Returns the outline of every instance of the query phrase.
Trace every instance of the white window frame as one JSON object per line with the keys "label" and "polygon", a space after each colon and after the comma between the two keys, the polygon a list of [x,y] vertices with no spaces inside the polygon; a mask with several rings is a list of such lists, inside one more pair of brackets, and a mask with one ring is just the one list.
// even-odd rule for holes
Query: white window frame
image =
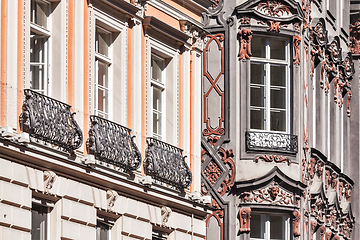
{"label": "white window frame", "polygon": [[[94,114],[99,116],[101,114],[104,118],[112,120],[112,90],[111,92],[112,86],[112,73],[113,57],[113,53],[112,44],[113,46],[112,32],[96,24],[95,29],[95,66],[94,64],[95,70],[95,80],[94,89],[95,89],[94,93],[95,97],[94,106]],[[109,41],[108,52],[107,56],[106,56],[102,54],[97,51],[97,44],[98,44],[96,40],[97,29],[101,29],[100,30],[105,32],[105,33],[109,34]],[[108,85],[107,87],[101,86],[99,86],[98,71],[99,62],[100,62],[107,65],[107,80]],[[99,88],[104,91],[107,91],[107,104],[108,111],[107,113],[99,110],[98,107],[98,90]],[[105,104],[103,101],[103,105],[105,108]]]}
{"label": "white window frame", "polygon": [[[44,86],[41,86],[41,82],[39,82],[40,88],[38,89],[33,89],[33,90],[43,94],[45,95],[49,95],[50,83],[50,78],[49,80],[50,72],[50,49],[49,44],[50,46],[51,32],[51,2],[44,0],[32,0],[34,1],[30,1],[30,37],[30,42],[31,40],[31,32],[33,32],[39,36],[46,39],[44,43],[44,57],[43,61],[40,61],[43,63],[37,62],[30,62],[30,66],[29,71],[30,73],[31,66],[38,66],[42,65],[44,69],[43,70]],[[46,28],[43,27],[35,23],[31,17],[33,9],[33,2],[37,2],[42,3],[48,5],[46,21]],[[30,89],[32,84],[30,82]]]}
{"label": "white window frame", "polygon": [[[46,235],[41,237],[45,237],[46,238],[41,238],[38,240],[47,240],[51,239],[51,235],[50,230],[51,232],[50,223],[50,213],[53,207],[54,207],[54,203],[43,199],[33,198],[32,201],[32,205],[35,205],[47,208],[46,221],[45,230],[46,228]],[[32,228],[32,222],[33,220],[31,218],[31,230]],[[32,208],[33,210],[33,207]]]}
{"label": "white window frame", "polygon": [[270,236],[270,216],[281,216],[282,218],[282,222],[284,231],[283,234],[282,239],[286,240],[290,240],[291,230],[290,219],[289,215],[285,214],[265,213],[260,212],[256,212],[251,214],[261,215],[261,235],[264,234],[264,238],[251,238],[250,236],[250,240],[281,240],[279,239],[271,239]]}
{"label": "white window frame", "polygon": [[[149,64],[152,64],[153,58],[160,61],[164,64],[163,69],[161,72],[161,82],[158,81],[152,78],[152,68],[150,69],[151,73],[151,117],[152,121],[151,128],[151,132],[153,137],[159,140],[164,141],[164,134],[165,120],[166,122],[165,115],[166,108],[165,93],[166,72],[165,61],[165,59],[161,57],[154,53],[151,53],[151,63]],[[160,98],[161,103],[161,107],[160,111],[153,108],[153,96],[154,88],[155,88],[161,91]],[[161,114],[161,124],[161,132],[159,133],[154,133],[153,124],[154,118],[153,120],[153,115],[154,113]]]}
{"label": "white window frame", "polygon": [[[265,107],[252,107],[249,102],[250,110],[249,115],[252,109],[265,109],[265,129],[251,129],[251,131],[267,132],[282,133],[290,133],[291,129],[291,121],[290,117],[291,113],[291,95],[290,97],[291,89],[291,80],[290,72],[291,67],[290,54],[290,43],[288,39],[283,38],[279,38],[257,35],[259,37],[264,37],[266,40],[265,54],[265,58],[255,57],[251,57],[251,63],[257,63],[264,64],[265,68],[265,102]],[[270,110],[277,110],[270,107],[271,101],[270,93],[271,88],[270,81],[270,69],[271,65],[278,66],[286,66],[286,87],[282,87],[286,89],[286,102],[285,106],[286,118],[286,131],[277,131],[271,130]],[[285,40],[285,60],[273,59],[270,58],[270,39],[274,39]],[[252,84],[250,78],[250,93],[251,91],[251,86],[256,86],[256,84]],[[250,125],[251,128],[251,122]]]}

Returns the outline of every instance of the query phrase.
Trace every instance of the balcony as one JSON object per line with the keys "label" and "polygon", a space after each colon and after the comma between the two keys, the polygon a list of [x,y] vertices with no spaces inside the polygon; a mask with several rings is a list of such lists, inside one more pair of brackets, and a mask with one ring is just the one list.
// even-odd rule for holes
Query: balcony
{"label": "balcony", "polygon": [[285,134],[279,133],[263,132],[248,131],[246,134],[246,151],[271,151],[289,153],[298,153],[298,139],[296,135]]}
{"label": "balcony", "polygon": [[125,127],[100,117],[92,115],[90,119],[91,124],[89,132],[89,136],[87,140],[86,145],[88,153],[94,155],[97,160],[107,163],[112,164],[121,168],[126,171],[130,171],[135,170],[139,168],[141,164],[141,154],[135,143],[132,139],[136,136],[131,136],[131,129]]}
{"label": "balcony", "polygon": [[178,189],[183,189],[189,187],[192,181],[192,175],[183,155],[183,150],[164,142],[158,140],[153,138],[147,138],[147,145],[146,154],[144,162],[144,168],[146,175],[150,175],[156,180],[170,185]]}
{"label": "balcony", "polygon": [[59,147],[60,149],[72,152],[80,147],[83,141],[83,135],[81,130],[73,117],[74,113],[70,113],[71,106],[69,105],[29,89],[25,89],[24,92],[25,97],[22,108],[22,112],[19,118],[20,127],[23,132],[29,133],[30,136],[43,141]]}

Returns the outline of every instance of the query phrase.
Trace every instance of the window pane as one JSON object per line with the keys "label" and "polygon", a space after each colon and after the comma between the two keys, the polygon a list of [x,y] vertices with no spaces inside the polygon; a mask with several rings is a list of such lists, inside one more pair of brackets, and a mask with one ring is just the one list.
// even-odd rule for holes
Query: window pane
{"label": "window pane", "polygon": [[265,128],[265,113],[264,109],[252,109],[250,115],[251,115],[250,118],[251,124],[250,124],[251,129],[260,129],[264,130]]}
{"label": "window pane", "polygon": [[103,112],[108,113],[108,91],[100,89],[98,89],[98,110]]}
{"label": "window pane", "polygon": [[161,135],[161,113],[159,113],[153,112],[153,133],[157,135]]}
{"label": "window pane", "polygon": [[265,70],[265,66],[264,64],[252,63],[251,64],[251,83],[254,84],[259,84],[264,85],[265,81],[265,74],[266,76]]}
{"label": "window pane", "polygon": [[271,76],[270,74],[271,78],[270,84],[274,86],[286,86],[286,70],[287,66],[279,66],[271,65],[270,68]]}
{"label": "window pane", "polygon": [[42,92],[44,89],[44,66],[42,65],[30,65],[30,81],[31,89],[36,90],[40,90],[40,92],[44,94],[44,92]]}
{"label": "window pane", "polygon": [[253,37],[251,43],[251,52],[253,57],[258,57],[265,58],[266,56],[265,48],[266,46],[266,38],[262,37]]}
{"label": "window pane", "polygon": [[158,59],[152,58],[151,63],[151,74],[152,79],[158,81],[158,82],[162,82],[162,72],[164,68],[164,61]]}
{"label": "window pane", "polygon": [[266,106],[265,105],[265,87],[261,86],[251,86],[251,92],[250,97],[251,95],[250,104],[251,106],[262,107]]}
{"label": "window pane", "polygon": [[271,88],[270,92],[271,102],[271,108],[276,108],[285,109],[286,107],[286,89],[282,88]]}
{"label": "window pane", "polygon": [[270,127],[272,131],[286,131],[286,112],[284,111],[270,111],[270,116],[271,120],[270,125],[271,125]]}
{"label": "window pane", "polygon": [[161,106],[161,90],[157,88],[153,87],[153,109],[158,111],[160,112],[162,111]]}
{"label": "window pane", "polygon": [[44,63],[44,57],[45,44],[46,38],[42,36],[36,35],[35,33],[31,32],[31,36],[30,47],[30,62],[37,62]]}
{"label": "window pane", "polygon": [[110,41],[110,34],[102,30],[97,28],[96,31],[96,39],[97,47],[96,51],[101,54],[105,56],[108,56],[108,49]]}
{"label": "window pane", "polygon": [[47,17],[49,5],[44,3],[38,2],[33,0],[31,6],[31,20],[32,22],[45,28],[47,27]]}
{"label": "window pane", "polygon": [[99,61],[98,62],[98,84],[99,86],[108,87],[108,66],[105,64]]}
{"label": "window pane", "polygon": [[108,240],[109,238],[109,226],[106,225],[106,224],[99,222],[98,223],[96,229],[96,240]]}
{"label": "window pane", "polygon": [[257,238],[264,239],[264,233],[265,225],[264,227],[265,222],[263,221],[262,223],[261,219],[261,215],[256,214],[252,214],[250,220],[251,231],[250,232],[250,238]]}
{"label": "window pane", "polygon": [[33,207],[31,211],[32,215],[31,237],[32,240],[44,240],[46,239],[47,231],[47,217],[48,209],[45,207],[37,205],[33,205]]}
{"label": "window pane", "polygon": [[283,40],[276,39],[272,38],[270,38],[270,58],[273,59],[277,59],[284,60],[286,59],[285,50],[286,42]]}
{"label": "window pane", "polygon": [[283,239],[283,234],[284,230],[283,225],[283,217],[281,216],[271,216],[270,214],[270,237],[272,240],[279,239]]}

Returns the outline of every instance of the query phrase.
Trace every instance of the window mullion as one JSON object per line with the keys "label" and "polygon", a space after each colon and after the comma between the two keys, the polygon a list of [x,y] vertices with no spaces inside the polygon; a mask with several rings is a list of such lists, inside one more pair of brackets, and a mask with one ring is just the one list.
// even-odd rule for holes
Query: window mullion
{"label": "window mullion", "polygon": [[[266,126],[265,130],[268,131],[270,131],[270,64],[268,61],[265,65],[266,70],[265,68],[266,79],[265,83],[266,101],[266,114],[265,112],[266,118]],[[266,59],[270,59],[270,39],[268,38],[266,38]]]}

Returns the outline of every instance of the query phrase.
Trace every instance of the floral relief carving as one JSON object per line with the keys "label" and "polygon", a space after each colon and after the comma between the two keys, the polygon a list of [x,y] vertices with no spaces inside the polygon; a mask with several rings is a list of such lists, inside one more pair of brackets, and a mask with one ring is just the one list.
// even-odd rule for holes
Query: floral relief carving
{"label": "floral relief carving", "polygon": [[294,223],[293,227],[294,237],[299,237],[301,235],[300,230],[300,225],[301,215],[299,211],[295,210],[293,212],[294,220],[293,218]]}
{"label": "floral relief carving", "polygon": [[251,215],[250,217],[251,212],[251,208],[240,208],[239,212],[240,224],[240,233],[250,232],[250,221]]}
{"label": "floral relief carving", "polygon": [[330,213],[326,215],[326,223],[331,229],[336,230],[337,228],[337,216],[338,216],[337,212],[335,208],[334,208],[329,212]]}
{"label": "floral relief carving", "polygon": [[238,54],[239,60],[242,59],[240,60],[250,59],[251,54],[250,50],[250,46],[252,35],[252,31],[249,29],[241,29],[243,30],[239,30],[238,35],[240,43],[240,49]]}
{"label": "floral relief carving", "polygon": [[207,166],[204,172],[205,176],[207,176],[208,180],[213,184],[216,182],[221,175],[223,171],[221,169],[214,161],[211,161]]}
{"label": "floral relief carving", "polygon": [[241,24],[250,24],[250,18],[246,16],[242,16],[240,19]]}
{"label": "floral relief carving", "polygon": [[268,2],[259,3],[257,7],[258,10],[263,11],[266,15],[278,17],[282,17],[285,13],[289,14],[290,12],[289,8],[281,3],[282,2],[274,1],[266,1]]}
{"label": "floral relief carving", "polygon": [[311,204],[311,212],[312,216],[315,216],[319,221],[323,221],[324,212],[324,203],[322,199],[318,196],[313,204]]}
{"label": "floral relief carving", "polygon": [[272,162],[279,163],[286,162],[288,166],[289,165],[291,164],[291,161],[286,157],[281,156],[277,155],[262,155],[254,159],[254,162],[258,163],[260,159],[261,160],[262,160],[266,162]]}
{"label": "floral relief carving", "polygon": [[285,205],[294,204],[294,195],[285,191],[285,190],[280,189],[277,183],[273,183],[272,185],[263,189],[258,190],[254,190],[250,192],[246,192],[241,195],[240,194],[241,199],[244,203],[247,202],[268,203],[270,203],[280,205]]}
{"label": "floral relief carving", "polygon": [[293,38],[293,42],[295,55],[293,59],[293,63],[296,65],[300,65],[300,53],[299,53],[301,41],[301,37],[297,35],[296,34]]}
{"label": "floral relief carving", "polygon": [[236,171],[236,167],[234,162],[232,159],[233,156],[234,158],[234,154],[232,149],[228,150],[226,150],[220,147],[219,152],[222,157],[223,158],[221,158],[224,163],[224,164],[228,164],[229,168],[228,176],[221,184],[221,189],[219,190],[218,191],[221,196],[222,196],[228,191],[229,191],[234,184]]}

